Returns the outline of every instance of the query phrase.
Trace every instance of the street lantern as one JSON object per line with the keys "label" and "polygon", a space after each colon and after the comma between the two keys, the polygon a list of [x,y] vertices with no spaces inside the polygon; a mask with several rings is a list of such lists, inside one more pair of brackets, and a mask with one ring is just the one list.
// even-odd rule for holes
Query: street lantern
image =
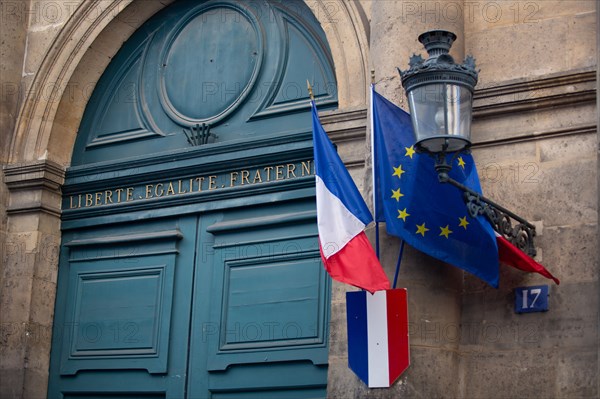
{"label": "street lantern", "polygon": [[473,57],[467,57],[463,64],[457,64],[448,52],[456,38],[454,33],[442,30],[433,30],[421,34],[418,39],[422,43],[429,54],[429,58],[425,60],[419,55],[413,55],[410,60],[409,69],[405,71],[399,71],[402,79],[402,84],[407,94],[416,142],[416,147],[418,151],[436,154],[459,152],[470,147],[470,136],[472,113],[473,93],[478,77]]}
{"label": "street lantern", "polygon": [[414,55],[410,58],[408,70],[403,71],[398,69],[408,100],[416,143],[415,147],[418,152],[427,153],[435,159],[435,167],[440,183],[448,183],[461,190],[469,213],[472,217],[485,216],[498,234],[503,236],[519,248],[531,256],[535,256],[536,252],[534,241],[536,234],[535,226],[526,220],[450,177],[453,160],[461,153],[468,152],[471,145],[471,126],[474,90],[478,77],[473,56],[468,56],[462,64],[456,64],[449,51],[457,37],[454,33],[443,30],[433,30],[421,34],[418,39],[423,44],[429,55],[426,60],[419,55]]}

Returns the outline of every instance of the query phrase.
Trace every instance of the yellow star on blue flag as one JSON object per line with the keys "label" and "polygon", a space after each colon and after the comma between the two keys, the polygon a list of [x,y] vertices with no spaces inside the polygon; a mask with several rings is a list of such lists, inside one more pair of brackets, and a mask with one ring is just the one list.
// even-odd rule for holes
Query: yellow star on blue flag
{"label": "yellow star on blue flag", "polygon": [[[428,155],[415,152],[410,115],[388,101],[373,90],[373,110],[375,183],[376,198],[375,205],[375,217],[377,221],[385,221],[387,232],[400,237],[413,247],[431,256],[476,275],[494,287],[498,286],[499,269],[498,252],[494,231],[488,221],[482,216],[473,218],[469,215],[460,190],[449,184],[440,183],[434,168],[434,159]],[[472,156],[468,154],[462,154],[450,172],[450,177],[478,192],[482,192]]]}

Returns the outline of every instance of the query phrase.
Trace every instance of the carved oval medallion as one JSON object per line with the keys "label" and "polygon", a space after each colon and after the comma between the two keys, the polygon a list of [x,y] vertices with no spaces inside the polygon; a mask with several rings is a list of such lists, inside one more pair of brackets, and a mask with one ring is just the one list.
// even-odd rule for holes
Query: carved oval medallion
{"label": "carved oval medallion", "polygon": [[[200,123],[214,123],[224,118],[240,105],[248,94],[258,74],[262,58],[262,39],[258,23],[248,11],[229,4],[221,4],[205,9],[188,19],[175,33],[163,53],[160,99],[169,116],[179,123],[185,125]],[[190,57],[190,52],[196,56]]]}

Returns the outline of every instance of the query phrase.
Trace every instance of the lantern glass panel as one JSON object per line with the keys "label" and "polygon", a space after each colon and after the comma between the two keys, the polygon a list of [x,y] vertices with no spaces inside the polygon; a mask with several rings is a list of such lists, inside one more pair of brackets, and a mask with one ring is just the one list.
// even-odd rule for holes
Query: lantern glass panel
{"label": "lantern glass panel", "polygon": [[443,83],[433,83],[414,88],[408,94],[409,106],[417,145],[431,152],[450,152],[459,151],[470,144],[470,134],[472,111],[472,94],[470,90],[460,85]]}

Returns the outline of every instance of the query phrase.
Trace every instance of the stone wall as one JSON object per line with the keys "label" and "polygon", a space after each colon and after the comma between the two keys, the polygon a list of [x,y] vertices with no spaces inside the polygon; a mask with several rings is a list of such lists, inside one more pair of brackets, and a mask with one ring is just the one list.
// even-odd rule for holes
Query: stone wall
{"label": "stone wall", "polygon": [[[19,16],[8,18],[5,11],[10,2],[0,1],[0,78],[0,203],[0,298],[11,295],[13,281],[7,274],[9,256],[16,253],[21,253],[21,248],[8,238],[7,229],[8,220],[7,211],[9,196],[8,188],[4,182],[4,166],[9,163],[10,146],[20,104],[22,99],[20,90],[22,75],[28,22]],[[18,329],[23,329],[24,325],[16,322],[8,314],[11,310],[3,306],[0,315],[0,379],[2,387],[1,393],[18,394],[22,391],[22,379],[23,369],[21,361],[16,359],[22,358],[22,343],[14,341],[13,336],[18,335],[21,340],[23,335],[13,333]],[[13,385],[5,385],[4,381],[17,383]],[[11,5],[18,5],[11,1]],[[29,3],[23,0],[23,4]]]}
{"label": "stone wall", "polygon": [[[465,25],[466,50],[477,58],[481,77],[475,105],[474,150],[484,193],[538,225],[537,259],[562,280],[558,286],[538,275],[525,274],[501,265],[501,284],[497,291],[466,275],[462,302],[460,371],[466,397],[496,396],[521,397],[594,397],[598,396],[598,257],[596,249],[598,237],[597,181],[598,177],[595,72],[597,49],[595,3],[588,1],[557,2],[545,1],[534,3],[515,3],[501,9],[508,20],[477,19]],[[518,315],[514,313],[514,287],[550,284],[549,312]]]}
{"label": "stone wall", "polygon": [[[0,1],[1,18],[0,31],[0,74],[1,78],[0,95],[0,165],[2,166],[8,163],[9,152],[11,139],[21,98],[19,88],[21,83],[27,27],[27,23],[17,16],[7,19],[5,11],[8,2]],[[3,267],[5,255],[7,250],[6,237],[6,231],[7,221],[6,208],[8,204],[8,191],[4,182],[3,173],[0,169],[0,287],[3,286]]]}
{"label": "stone wall", "polygon": [[[594,1],[569,1],[518,2],[392,1],[371,3],[371,59],[374,66],[378,91],[407,110],[396,66],[406,69],[411,53],[425,53],[416,37],[426,30],[442,28],[458,33],[451,55],[460,60],[466,54],[473,54],[481,71],[474,104],[473,151],[485,194],[537,225],[537,259],[562,280],[560,287],[540,276],[501,266],[500,288],[495,290],[471,275],[450,275],[457,270],[412,251],[405,252],[398,285],[408,288],[412,365],[390,390],[368,389],[347,368],[344,286],[335,285],[333,309],[329,396],[333,398],[358,397],[598,397],[598,292],[598,142],[596,96],[597,74],[597,9]],[[520,286],[550,284],[549,312],[520,315],[514,313],[514,289]],[[391,278],[397,257],[398,241],[382,233],[382,262]]]}

